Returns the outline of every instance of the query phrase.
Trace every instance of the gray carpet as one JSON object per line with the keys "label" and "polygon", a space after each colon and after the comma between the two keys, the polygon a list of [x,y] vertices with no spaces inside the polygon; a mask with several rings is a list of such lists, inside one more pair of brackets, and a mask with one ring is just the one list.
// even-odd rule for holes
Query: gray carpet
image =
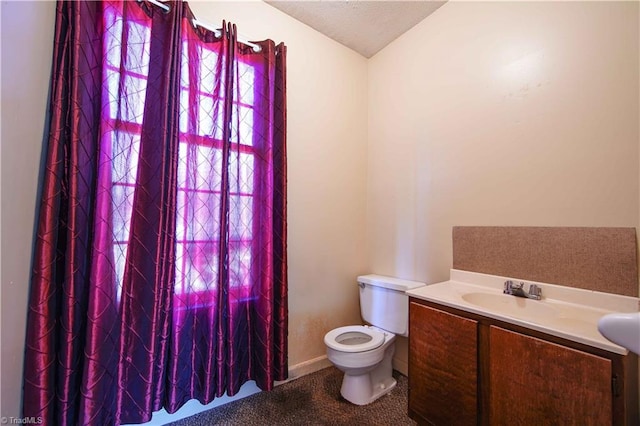
{"label": "gray carpet", "polygon": [[279,386],[269,392],[262,392],[170,424],[176,426],[241,425],[253,426],[286,425],[394,425],[416,425],[407,415],[407,396],[408,386],[406,377],[394,371],[394,376],[399,383],[388,394],[368,405],[358,406],[349,403],[340,396],[342,373],[334,367],[330,367]]}

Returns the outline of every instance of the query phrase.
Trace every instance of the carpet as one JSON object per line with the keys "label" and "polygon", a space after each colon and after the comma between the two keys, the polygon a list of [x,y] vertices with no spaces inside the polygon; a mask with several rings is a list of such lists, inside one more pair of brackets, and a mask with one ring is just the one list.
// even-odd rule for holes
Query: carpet
{"label": "carpet", "polygon": [[343,375],[336,367],[329,367],[281,385],[269,392],[261,392],[170,424],[176,426],[241,425],[245,426],[296,425],[378,425],[382,426],[415,425],[416,423],[407,416],[407,399],[408,385],[406,377],[394,371],[394,376],[399,383],[388,394],[365,406],[358,406],[350,403],[340,396],[340,389]]}

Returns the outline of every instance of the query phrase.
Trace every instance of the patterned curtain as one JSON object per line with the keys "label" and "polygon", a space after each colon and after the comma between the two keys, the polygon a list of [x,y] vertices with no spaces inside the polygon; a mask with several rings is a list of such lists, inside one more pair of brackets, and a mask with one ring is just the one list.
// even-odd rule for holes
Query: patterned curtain
{"label": "patterned curtain", "polygon": [[205,404],[222,394],[234,395],[245,381],[253,380],[265,391],[287,376],[286,151],[286,47],[269,40],[257,43],[259,50],[237,42],[235,25],[223,23],[220,34],[192,25],[194,17],[186,2],[167,2],[169,12],[147,2],[61,2],[57,3],[50,110],[51,120],[35,245],[27,330],[24,381],[23,416],[41,416],[47,425],[139,423],[150,420],[152,412],[164,407],[171,414],[192,398]]}

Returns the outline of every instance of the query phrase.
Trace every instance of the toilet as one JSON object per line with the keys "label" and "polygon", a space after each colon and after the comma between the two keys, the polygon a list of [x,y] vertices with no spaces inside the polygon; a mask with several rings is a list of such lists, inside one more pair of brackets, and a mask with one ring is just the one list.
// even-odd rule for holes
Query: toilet
{"label": "toilet", "polygon": [[408,336],[408,298],[405,291],[426,285],[424,283],[377,275],[364,275],[358,277],[361,318],[370,325],[353,325],[336,328],[325,334],[324,341],[327,347],[327,358],[344,373],[340,394],[347,400],[356,405],[365,405],[374,401],[394,388],[397,382],[392,376],[392,360],[394,352],[396,335]]}

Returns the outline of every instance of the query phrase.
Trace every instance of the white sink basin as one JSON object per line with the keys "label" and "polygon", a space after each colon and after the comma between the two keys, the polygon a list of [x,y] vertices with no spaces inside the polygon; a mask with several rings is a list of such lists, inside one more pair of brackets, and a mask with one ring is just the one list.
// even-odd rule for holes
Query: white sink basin
{"label": "white sink basin", "polygon": [[462,294],[462,299],[471,304],[488,309],[494,310],[505,315],[526,319],[547,318],[545,319],[553,318],[558,316],[558,312],[552,307],[539,301],[509,295],[488,293],[484,292],[472,292]]}
{"label": "white sink basin", "polygon": [[624,347],[637,354],[640,354],[640,312],[634,313],[615,313],[604,315],[598,322],[598,329],[603,336],[612,342]]}

